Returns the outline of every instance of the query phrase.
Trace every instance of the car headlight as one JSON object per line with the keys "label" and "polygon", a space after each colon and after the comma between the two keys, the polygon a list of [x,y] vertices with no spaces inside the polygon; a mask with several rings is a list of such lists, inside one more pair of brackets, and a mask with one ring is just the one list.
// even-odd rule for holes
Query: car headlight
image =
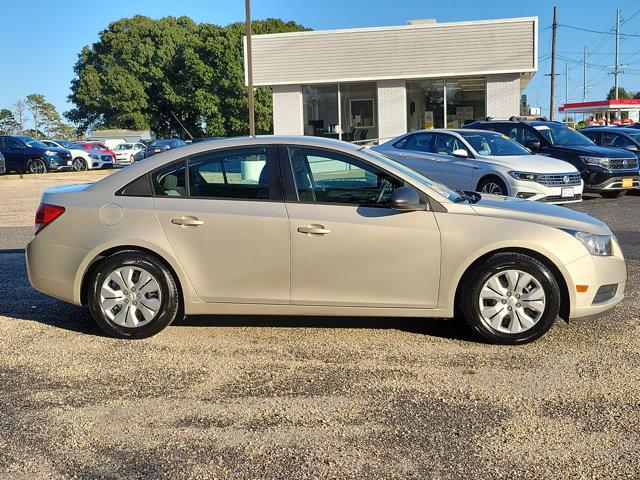
{"label": "car headlight", "polygon": [[605,168],[610,168],[611,164],[610,158],[602,157],[580,156],[580,157],[586,164],[599,166]]}
{"label": "car headlight", "polygon": [[538,174],[534,173],[527,172],[513,171],[509,171],[508,174],[512,177],[517,180],[536,181],[538,180]]}
{"label": "car headlight", "polygon": [[609,256],[613,255],[613,249],[614,235],[601,235],[587,232],[571,230],[564,230],[572,235],[584,245],[591,255],[600,256]]}
{"label": "car headlight", "polygon": [[54,156],[58,155],[58,152],[47,150],[45,151],[45,155],[50,156]]}

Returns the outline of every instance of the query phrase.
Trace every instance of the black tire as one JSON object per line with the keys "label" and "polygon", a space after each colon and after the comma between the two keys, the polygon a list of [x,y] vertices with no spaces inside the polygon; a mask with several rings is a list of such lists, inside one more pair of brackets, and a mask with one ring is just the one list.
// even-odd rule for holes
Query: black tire
{"label": "black tire", "polygon": [[[493,255],[479,264],[465,275],[459,291],[458,306],[467,325],[476,336],[490,343],[499,344],[521,344],[530,342],[537,339],[547,332],[553,324],[559,313],[561,298],[560,291],[557,280],[548,268],[542,263],[531,256],[519,253],[502,252]],[[495,329],[483,320],[480,311],[480,291],[490,278],[500,272],[511,269],[516,269],[531,275],[540,283],[545,295],[545,306],[543,312],[532,327],[519,333],[504,333]]]}
{"label": "black tire", "polygon": [[73,166],[75,171],[84,171],[88,170],[89,167],[86,161],[81,157],[77,157],[73,159]]}
{"label": "black tire", "polygon": [[[499,195],[508,196],[508,190],[506,184],[499,177],[493,176],[487,176],[482,178],[479,182],[477,187],[477,191],[483,193]],[[490,188],[493,191],[489,191]]]}
{"label": "black tire", "polygon": [[[183,311],[179,290],[174,277],[167,267],[153,255],[137,251],[125,251],[106,258],[91,272],[87,286],[87,304],[96,323],[110,336],[123,339],[142,339],[155,335],[172,323],[175,319],[181,316]],[[152,275],[157,281],[161,291],[160,306],[155,317],[148,323],[138,327],[127,327],[117,324],[104,313],[100,304],[100,293],[103,283],[114,270],[127,266],[142,268]]]}
{"label": "black tire", "polygon": [[34,158],[29,160],[27,164],[26,172],[33,174],[37,174],[46,173],[48,169],[46,164],[43,159],[38,158]]}
{"label": "black tire", "polygon": [[599,192],[602,197],[610,199],[618,198],[626,194],[627,190],[614,190],[606,191],[608,190],[604,190]]}

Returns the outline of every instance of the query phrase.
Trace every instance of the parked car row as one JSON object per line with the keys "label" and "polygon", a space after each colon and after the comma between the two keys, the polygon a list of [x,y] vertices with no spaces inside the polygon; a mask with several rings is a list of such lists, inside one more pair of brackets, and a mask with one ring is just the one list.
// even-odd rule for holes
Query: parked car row
{"label": "parked car row", "polygon": [[640,175],[638,161],[640,154],[640,131],[626,132],[620,127],[608,135],[603,128],[586,129],[584,135],[559,122],[510,120],[500,121],[487,120],[473,122],[460,129],[444,129],[413,131],[371,148],[423,174],[456,190],[511,196],[550,203],[561,204],[581,201],[583,192],[596,192],[607,198],[615,198],[634,188],[640,188]]}
{"label": "parked car row", "polygon": [[121,165],[127,165],[162,151],[187,145],[184,141],[177,139],[158,140],[147,147],[142,143],[123,143],[111,150],[104,143],[96,141],[39,140],[25,135],[1,135],[0,140],[0,174],[11,171],[25,173],[44,173],[50,171],[72,170],[83,171],[94,169],[110,168]]}

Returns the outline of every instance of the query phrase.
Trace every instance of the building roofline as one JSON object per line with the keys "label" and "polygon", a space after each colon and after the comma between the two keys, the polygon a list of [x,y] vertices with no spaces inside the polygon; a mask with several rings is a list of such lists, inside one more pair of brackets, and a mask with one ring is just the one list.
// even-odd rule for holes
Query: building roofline
{"label": "building roofline", "polygon": [[356,28],[341,29],[319,30],[265,34],[255,34],[251,37],[258,38],[276,38],[321,35],[326,35],[340,33],[352,33],[378,31],[405,30],[416,30],[440,28],[444,27],[476,25],[514,23],[526,21],[537,22],[538,16],[530,16],[528,17],[517,17],[509,18],[480,20],[426,24],[413,24],[389,26],[383,26]]}

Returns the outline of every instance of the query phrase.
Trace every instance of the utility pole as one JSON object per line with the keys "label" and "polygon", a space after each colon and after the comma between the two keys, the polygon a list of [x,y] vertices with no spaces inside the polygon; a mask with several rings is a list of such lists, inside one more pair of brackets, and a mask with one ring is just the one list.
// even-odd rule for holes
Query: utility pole
{"label": "utility pole", "polygon": [[569,79],[568,62],[565,62],[565,123],[567,123],[567,120],[566,105],[568,102],[569,96],[568,98],[569,84]]}
{"label": "utility pole", "polygon": [[614,74],[614,78],[615,100],[619,99],[618,77],[619,69],[619,25],[620,27],[619,20],[619,11],[617,8],[616,13],[616,18],[615,41],[615,57]]}
{"label": "utility pole", "polygon": [[252,54],[251,31],[251,23],[250,0],[245,0],[246,20],[246,60],[247,76],[249,123],[250,136],[255,137],[255,122],[254,99],[253,77],[252,72]]}
{"label": "utility pole", "polygon": [[552,33],[552,42],[551,65],[551,69],[550,104],[550,111],[549,118],[552,122],[554,118],[554,113],[555,77],[556,38],[557,28],[557,6],[554,6],[553,16]]}
{"label": "utility pole", "polygon": [[583,88],[582,101],[584,102],[586,99],[586,85],[587,63],[587,48],[588,47],[584,46],[583,63]]}

